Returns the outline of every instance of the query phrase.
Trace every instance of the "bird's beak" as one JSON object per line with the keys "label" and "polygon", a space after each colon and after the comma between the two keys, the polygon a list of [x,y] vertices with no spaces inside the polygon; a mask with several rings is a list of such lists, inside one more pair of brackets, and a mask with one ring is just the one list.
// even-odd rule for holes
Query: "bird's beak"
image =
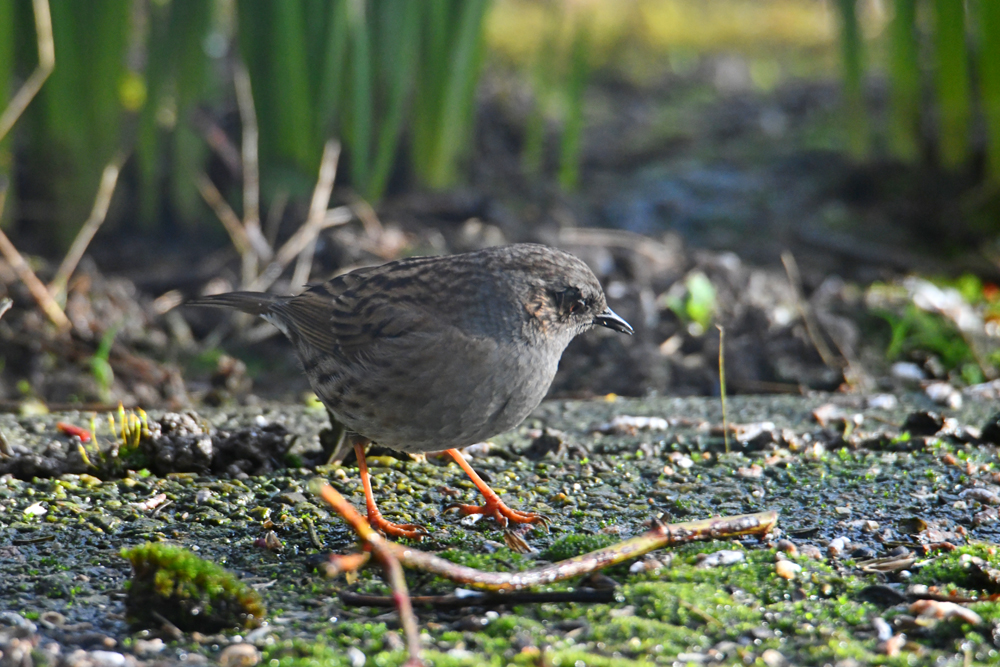
{"label": "bird's beak", "polygon": [[594,324],[606,327],[625,334],[632,335],[634,331],[630,324],[608,307],[603,312],[595,317]]}

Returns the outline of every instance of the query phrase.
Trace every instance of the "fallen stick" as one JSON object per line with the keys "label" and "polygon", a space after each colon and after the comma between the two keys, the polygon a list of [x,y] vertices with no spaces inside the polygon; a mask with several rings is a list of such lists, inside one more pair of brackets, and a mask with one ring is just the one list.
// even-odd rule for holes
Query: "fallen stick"
{"label": "fallen stick", "polygon": [[[611,588],[601,589],[580,588],[570,591],[491,593],[467,592],[467,594],[457,594],[410,596],[412,606],[429,607],[439,609],[453,609],[471,607],[492,607],[508,605],[554,603],[612,603],[615,598],[615,590]],[[345,605],[384,608],[395,606],[395,599],[391,596],[366,595],[343,591],[338,596]]]}
{"label": "fallen stick", "polygon": [[674,524],[657,523],[644,534],[607,547],[549,565],[521,572],[486,572],[460,565],[420,550],[390,542],[376,532],[343,496],[326,483],[318,489],[318,494],[349,523],[366,544],[370,544],[375,551],[391,554],[403,566],[439,575],[461,584],[484,590],[499,591],[512,591],[556,582],[584,575],[643,555],[657,549],[701,540],[729,538],[750,535],[764,536],[777,524],[777,512],[773,511],[729,517],[720,517]]}

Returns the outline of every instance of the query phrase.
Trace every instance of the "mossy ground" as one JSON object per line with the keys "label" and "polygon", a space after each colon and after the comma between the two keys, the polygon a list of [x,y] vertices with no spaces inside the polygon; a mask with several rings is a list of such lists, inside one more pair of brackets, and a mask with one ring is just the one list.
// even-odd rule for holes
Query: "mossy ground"
{"label": "mossy ground", "polygon": [[[776,545],[753,540],[693,544],[655,553],[663,568],[632,573],[625,565],[608,572],[619,584],[613,604],[552,603],[457,610],[416,609],[431,665],[645,665],[713,661],[729,664],[771,664],[779,654],[794,665],[904,664],[946,662],[1000,663],[992,636],[1000,621],[1000,605],[990,601],[971,605],[985,620],[976,628],[955,620],[906,631],[909,642],[895,658],[881,652],[872,619],[907,616],[907,604],[879,603],[861,592],[871,586],[893,587],[901,593],[911,581],[986,596],[965,576],[959,552],[923,554],[915,548],[930,534],[908,534],[916,526],[936,531],[940,541],[974,544],[975,553],[997,566],[1000,561],[984,543],[997,542],[1000,525],[978,515],[989,507],[961,492],[994,483],[996,447],[933,439],[906,443],[908,451],[841,445],[792,452],[776,444],[732,454],[719,452],[719,438],[696,424],[718,421],[718,402],[690,399],[546,404],[527,426],[499,440],[491,455],[472,460],[514,507],[541,510],[552,519],[551,532],[527,535],[538,554],[519,557],[502,546],[502,534],[487,520],[470,526],[440,509],[456,498],[473,500],[473,490],[459,470],[439,459],[413,464],[375,457],[372,471],[383,511],[396,520],[424,523],[434,534],[420,547],[486,570],[519,570],[638,534],[652,515],[675,521],[776,509],[782,533],[802,550],[791,559],[802,568],[793,581],[778,576]],[[30,481],[3,478],[0,489],[0,606],[37,618],[56,610],[71,625],[85,623],[130,651],[143,636],[129,629],[124,618],[124,584],[131,569],[118,550],[148,541],[177,543],[232,571],[261,593],[269,611],[268,624],[247,634],[237,630],[206,636],[186,635],[149,660],[197,652],[213,658],[238,636],[260,646],[267,665],[350,665],[353,646],[377,665],[402,665],[404,654],[394,611],[345,606],[336,595],[339,589],[387,595],[377,567],[367,567],[353,584],[322,578],[312,567],[325,553],[350,551],[356,542],[347,527],[306,491],[314,470],[286,469],[283,473],[240,480],[191,475],[150,476],[138,474],[107,482],[85,475]],[[729,406],[735,422],[765,418],[802,435],[822,430],[808,418],[812,409],[831,397],[810,399],[742,399]],[[532,461],[514,454],[530,444],[528,429],[544,425],[564,429],[566,439],[586,448],[586,456]],[[629,435],[598,435],[590,428],[616,414],[688,417],[693,426]],[[865,573],[854,560],[886,553],[900,543],[914,546],[918,562],[905,572]],[[361,507],[360,483],[353,468],[325,471],[332,484]],[[410,571],[407,576],[412,593],[449,592],[454,586],[434,576]],[[57,433],[22,420],[3,424],[9,438],[30,433],[42,443]],[[744,558],[732,565],[705,567],[700,556],[723,549],[742,551]],[[915,405],[904,403],[897,413],[880,413],[865,423],[890,432]],[[840,558],[827,555],[826,542],[841,535],[853,544]],[[979,426],[992,406],[971,407],[956,417]],[[280,552],[254,546],[269,529],[284,543]],[[301,411],[285,410],[293,430],[297,419],[319,419]],[[142,504],[161,494],[165,497],[154,509]],[[63,632],[58,640],[69,647],[75,636]],[[818,547],[818,558],[806,556],[809,546]],[[754,463],[762,467],[760,474],[746,473]],[[320,546],[308,535],[311,522]]]}

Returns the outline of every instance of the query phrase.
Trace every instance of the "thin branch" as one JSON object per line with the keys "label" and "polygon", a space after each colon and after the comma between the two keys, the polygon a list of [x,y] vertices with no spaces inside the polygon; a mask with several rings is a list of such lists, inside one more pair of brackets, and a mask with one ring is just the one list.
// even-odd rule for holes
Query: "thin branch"
{"label": "thin branch", "polygon": [[[0,229],[0,251],[7,260],[20,279],[26,286],[47,317],[61,330],[68,330],[72,325],[60,307],[53,298],[46,287],[35,274],[19,252],[3,231]],[[0,191],[0,216],[5,204],[7,189],[3,187]]]}
{"label": "thin branch", "polygon": [[317,230],[298,257],[292,279],[292,291],[298,291],[305,285],[308,280],[315,251],[316,240],[321,226],[325,221],[327,211],[336,175],[341,149],[340,143],[332,139],[325,144],[318,177],[311,201],[307,218],[304,227]]}
{"label": "thin branch", "polygon": [[[270,261],[273,251],[261,232],[260,217],[260,194],[258,145],[259,133],[249,74],[243,62],[237,62],[234,74],[234,81],[242,128],[243,215],[243,226],[258,258],[263,261]],[[253,272],[256,276],[256,266]]]}
{"label": "thin branch", "polygon": [[[525,604],[564,603],[612,603],[615,599],[615,588],[595,589],[584,587],[569,591],[494,593],[467,592],[462,594],[411,596],[411,605],[439,609],[457,609],[469,607],[495,607]],[[395,600],[390,596],[368,595],[342,591],[339,596],[344,605],[388,608],[395,606]]]}
{"label": "thin branch", "polygon": [[289,200],[289,194],[287,190],[281,189],[276,192],[272,197],[268,212],[264,222],[264,227],[263,231],[270,246],[273,246],[276,242],[282,219]]}
{"label": "thin branch", "polygon": [[350,200],[349,204],[353,212],[361,221],[367,235],[373,242],[378,240],[381,236],[383,231],[383,227],[373,207],[364,199],[357,195]]}
{"label": "thin branch", "polygon": [[36,68],[14,96],[3,113],[0,117],[0,141],[4,138],[25,110],[31,101],[37,94],[54,69],[55,65],[55,54],[50,9],[48,0],[33,0],[33,7],[35,19],[39,62]]}
{"label": "thin branch", "polygon": [[207,113],[196,111],[191,114],[192,123],[201,133],[208,146],[225,165],[231,174],[238,176],[242,173],[240,153],[221,127]]}
{"label": "thin branch", "polygon": [[49,292],[56,298],[60,300],[65,291],[68,281],[94,236],[106,218],[117,182],[124,156],[118,156],[104,168],[91,213],[79,231],[49,286]]}

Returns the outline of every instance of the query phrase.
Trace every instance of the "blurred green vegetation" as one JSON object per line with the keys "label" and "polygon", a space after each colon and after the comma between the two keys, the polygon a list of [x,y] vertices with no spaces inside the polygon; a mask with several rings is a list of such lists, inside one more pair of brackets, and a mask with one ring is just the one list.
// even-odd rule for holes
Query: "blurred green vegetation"
{"label": "blurred green vegetation", "polygon": [[[1000,181],[1000,3],[989,0],[574,0],[105,0],[98,3],[51,0],[57,67],[10,136],[0,141],[0,174],[15,183],[4,216],[38,224],[49,239],[65,247],[90,209],[103,166],[120,154],[130,156],[111,214],[149,228],[192,225],[208,216],[194,181],[207,170],[233,204],[239,201],[239,116],[232,84],[234,68],[242,61],[249,72],[258,125],[262,196],[265,202],[278,195],[306,196],[312,188],[325,139],[339,137],[346,151],[338,181],[376,203],[393,183],[446,189],[462,180],[462,164],[472,145],[477,85],[485,62],[515,71],[530,94],[520,150],[527,175],[549,174],[564,190],[576,188],[587,131],[586,92],[592,75],[611,76],[636,84],[658,81],[664,72],[693,73],[704,54],[734,53],[745,59],[752,84],[762,93],[795,78],[842,77],[845,95],[839,148],[864,161],[884,147],[898,159],[973,173],[984,163],[991,178]],[[38,62],[31,2],[0,0],[0,93],[7,100]],[[889,82],[888,113],[875,113],[866,82],[883,70]]]}
{"label": "blurred green vegetation", "polygon": [[[455,184],[471,133],[474,94],[483,55],[483,25],[489,0],[284,0],[280,1],[108,0],[97,3],[51,0],[57,68],[0,149],[0,175],[12,176],[15,167],[21,203],[17,217],[44,225],[50,239],[65,247],[92,205],[103,166],[119,153],[134,155],[133,201],[122,202],[138,222],[149,227],[169,222],[189,225],[205,216],[194,179],[208,167],[211,137],[234,136],[233,68],[239,58],[249,70],[258,125],[261,184],[265,197],[281,190],[296,196],[312,189],[325,140],[336,135],[346,147],[346,178],[360,195],[374,201],[382,196],[395,169],[399,169],[404,137],[409,139],[410,169],[417,180],[434,188]],[[0,88],[7,99],[38,61],[31,3],[0,0]],[[12,156],[14,146],[24,145],[22,166]]]}
{"label": "blurred green vegetation", "polygon": [[[874,23],[889,21],[884,39],[878,26],[873,32],[885,45],[885,68],[890,89],[888,127],[884,128],[890,151],[899,159],[912,162],[922,158],[932,166],[954,171],[968,171],[975,167],[979,154],[985,157],[987,178],[1000,184],[1000,4],[991,0],[894,0],[883,5],[887,15]],[[857,38],[868,27],[858,12],[869,3],[858,0],[840,0],[839,7],[842,24],[841,36],[852,148],[870,146],[869,128],[863,124],[863,116],[872,114],[856,102],[860,95],[860,81],[865,68],[864,40]],[[883,64],[874,58],[868,65],[868,71]],[[869,150],[854,150],[858,157],[868,157]],[[985,132],[976,133],[980,122]]]}

